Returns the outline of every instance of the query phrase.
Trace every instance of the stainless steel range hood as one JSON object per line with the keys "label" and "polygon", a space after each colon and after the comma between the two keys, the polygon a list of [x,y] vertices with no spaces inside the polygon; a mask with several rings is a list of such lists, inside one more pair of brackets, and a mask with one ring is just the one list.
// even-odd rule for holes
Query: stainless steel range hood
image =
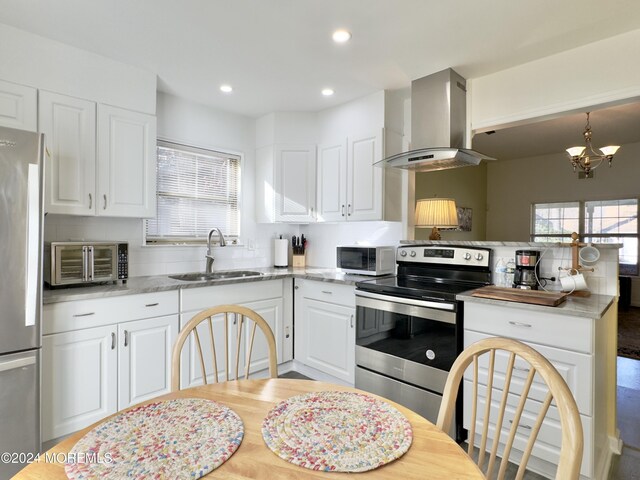
{"label": "stainless steel range hood", "polygon": [[466,135],[466,80],[450,68],[413,81],[411,95],[411,123],[412,145],[415,149],[386,158],[375,165],[380,166],[401,168],[422,172],[469,166],[478,166],[482,160],[495,160],[495,159],[470,149],[463,148]]}

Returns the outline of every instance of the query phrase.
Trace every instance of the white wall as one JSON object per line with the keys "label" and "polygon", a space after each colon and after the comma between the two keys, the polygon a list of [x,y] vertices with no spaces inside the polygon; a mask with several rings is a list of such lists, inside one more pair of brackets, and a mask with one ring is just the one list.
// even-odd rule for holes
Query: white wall
{"label": "white wall", "polygon": [[0,23],[0,79],[68,95],[148,113],[154,114],[156,105],[156,74],[128,65],[58,42],[5,25]]}

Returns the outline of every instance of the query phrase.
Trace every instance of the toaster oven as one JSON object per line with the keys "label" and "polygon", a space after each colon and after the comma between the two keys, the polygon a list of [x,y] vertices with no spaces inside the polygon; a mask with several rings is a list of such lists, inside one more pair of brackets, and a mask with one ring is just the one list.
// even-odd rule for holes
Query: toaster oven
{"label": "toaster oven", "polygon": [[118,242],[53,242],[45,244],[44,261],[44,272],[45,282],[52,287],[121,281],[125,282],[128,277],[128,243]]}

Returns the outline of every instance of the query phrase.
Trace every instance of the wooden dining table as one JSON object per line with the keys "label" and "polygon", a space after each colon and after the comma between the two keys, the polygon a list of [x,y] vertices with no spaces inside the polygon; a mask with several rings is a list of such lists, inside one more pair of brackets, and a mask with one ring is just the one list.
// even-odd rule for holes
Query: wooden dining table
{"label": "wooden dining table", "polygon": [[[248,479],[304,479],[311,478],[334,479],[358,476],[361,480],[378,479],[400,480],[415,479],[484,479],[483,475],[475,464],[455,441],[429,421],[412,411],[387,399],[370,394],[392,405],[409,419],[413,432],[413,443],[407,452],[397,460],[376,469],[358,474],[315,471],[298,466],[281,459],[267,447],[262,437],[261,428],[263,420],[276,404],[293,396],[311,392],[328,391],[339,391],[367,393],[353,388],[328,383],[306,380],[279,379],[233,381],[190,388],[161,396],[144,403],[181,398],[202,398],[216,401],[234,410],[244,422],[244,437],[238,450],[223,464],[203,478]],[[52,448],[36,462],[32,463],[19,472],[15,478],[20,480],[31,479],[45,480],[65,479],[64,458],[78,440],[102,421],[70,436]],[[57,459],[52,463],[47,462],[46,457]]]}

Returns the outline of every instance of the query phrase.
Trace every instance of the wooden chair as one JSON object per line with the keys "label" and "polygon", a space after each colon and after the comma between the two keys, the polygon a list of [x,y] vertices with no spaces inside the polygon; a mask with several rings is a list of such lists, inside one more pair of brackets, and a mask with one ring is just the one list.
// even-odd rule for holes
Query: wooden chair
{"label": "wooden chair", "polygon": [[265,337],[269,351],[269,374],[271,378],[277,378],[277,359],[275,339],[272,330],[264,318],[254,311],[245,307],[234,305],[222,305],[204,310],[195,315],[191,319],[180,332],[173,348],[172,361],[171,390],[176,391],[180,389],[180,370],[182,349],[186,340],[193,334],[199,356],[204,384],[208,384],[205,363],[205,358],[197,327],[203,322],[208,322],[208,336],[212,354],[213,372],[215,383],[219,383],[214,330],[212,318],[218,315],[224,315],[224,338],[220,343],[224,343],[226,366],[226,380],[231,379],[229,340],[229,322],[233,321],[237,326],[235,361],[235,379],[239,379],[240,352],[243,339],[243,328],[246,321],[252,321],[249,344],[246,350],[244,379],[249,379],[250,362],[257,326],[261,329]]}
{"label": "wooden chair", "polygon": [[[513,391],[509,393],[516,357],[523,359],[529,364],[530,368],[515,367],[526,374],[519,401],[507,437],[497,478],[503,480],[507,467],[509,458],[522,415],[536,373],[541,376],[548,388],[548,392],[540,407],[535,425],[523,427],[531,430],[518,469],[516,479],[522,479],[534,445],[544,418],[552,401],[554,400],[559,414],[562,433],[560,457],[556,475],[556,480],[573,480],[579,478],[583,449],[583,432],[578,407],[570,390],[563,378],[549,361],[534,349],[516,340],[495,337],[479,341],[466,348],[455,361],[447,378],[436,425],[444,431],[449,431],[454,413],[459,386],[467,367],[473,362],[471,421],[468,442],[468,455],[473,457],[478,401],[478,371],[479,357],[484,354],[488,355],[488,369],[485,404],[477,463],[480,469],[484,471],[486,478],[492,478],[499,442],[494,439],[492,443],[487,468],[483,470],[485,454],[489,450],[487,446],[492,390],[494,386],[494,371],[497,349],[509,352],[507,367],[505,373],[499,410],[491,415],[492,421],[497,413],[494,432],[501,432],[503,428],[505,409],[508,395],[513,396]],[[527,430],[520,429],[520,434]]]}

